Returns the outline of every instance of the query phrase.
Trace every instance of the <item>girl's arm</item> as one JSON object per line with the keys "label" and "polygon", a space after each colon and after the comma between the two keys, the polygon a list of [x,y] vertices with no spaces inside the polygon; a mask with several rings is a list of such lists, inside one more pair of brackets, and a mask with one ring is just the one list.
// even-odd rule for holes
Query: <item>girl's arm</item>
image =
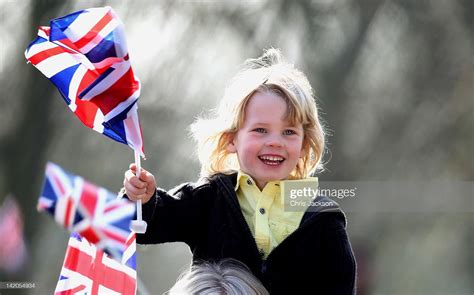
{"label": "girl's arm", "polygon": [[137,235],[137,243],[150,244],[181,241],[187,243],[192,250],[200,239],[206,238],[205,235],[208,223],[207,219],[209,208],[208,201],[209,191],[207,186],[199,186],[189,183],[185,183],[172,190],[168,191],[157,188],[155,193],[148,203],[143,206],[143,218],[148,224],[148,228],[146,233]]}
{"label": "girl's arm", "polygon": [[141,198],[143,205],[142,212],[143,218],[148,224],[146,234],[137,234],[137,242],[141,244],[150,244],[181,241],[187,243],[192,249],[199,239],[203,238],[207,222],[206,219],[208,208],[207,201],[210,194],[205,190],[209,190],[209,185],[204,184],[196,185],[189,183],[183,184],[168,192],[160,188],[156,188],[156,184],[154,176],[143,168],[139,179],[135,174],[135,164],[131,164],[129,170],[125,173],[124,186],[126,195],[130,200],[135,201]]}

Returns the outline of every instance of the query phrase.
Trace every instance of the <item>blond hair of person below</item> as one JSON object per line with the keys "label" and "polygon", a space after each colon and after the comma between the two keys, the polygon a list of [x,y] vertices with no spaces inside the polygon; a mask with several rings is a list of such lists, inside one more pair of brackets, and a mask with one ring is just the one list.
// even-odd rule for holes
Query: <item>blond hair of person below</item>
{"label": "blond hair of person below", "polygon": [[244,264],[234,259],[227,258],[217,262],[204,262],[191,265],[190,269],[181,274],[176,283],[167,294],[172,295],[192,294],[207,295],[268,295],[269,293],[262,284],[251,272]]}

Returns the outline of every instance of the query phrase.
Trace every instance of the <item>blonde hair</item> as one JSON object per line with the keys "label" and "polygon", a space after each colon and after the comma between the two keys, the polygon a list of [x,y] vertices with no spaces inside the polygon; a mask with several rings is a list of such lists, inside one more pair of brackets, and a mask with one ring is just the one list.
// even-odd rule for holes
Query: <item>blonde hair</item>
{"label": "blonde hair", "polygon": [[210,118],[198,118],[191,126],[192,133],[198,144],[198,154],[201,165],[201,173],[203,177],[219,173],[224,173],[228,174],[240,168],[236,155],[229,152],[227,146],[244,122],[245,108],[252,96],[257,92],[271,92],[283,98],[288,106],[287,115],[292,124],[301,123],[304,131],[303,147],[304,155],[299,161],[289,177],[291,179],[303,179],[315,172],[317,168],[322,169],[322,157],[325,145],[323,128],[318,117],[318,113],[312,87],[304,74],[292,65],[284,60],[282,54],[278,49],[270,48],[259,58],[246,60],[243,68],[231,81],[225,91],[224,96],[218,108],[214,110]]}
{"label": "blonde hair", "polygon": [[187,294],[214,295],[218,294],[227,295],[239,295],[243,294],[254,295],[265,295],[270,294],[261,283],[244,264],[234,259],[228,258],[215,263],[208,262],[192,265],[189,270],[181,274],[175,285],[166,293],[171,295],[180,294]]}

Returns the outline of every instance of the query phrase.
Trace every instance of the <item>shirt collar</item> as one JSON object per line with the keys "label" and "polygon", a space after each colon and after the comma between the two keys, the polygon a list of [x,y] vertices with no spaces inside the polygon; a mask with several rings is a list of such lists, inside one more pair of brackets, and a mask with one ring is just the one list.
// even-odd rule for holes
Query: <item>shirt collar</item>
{"label": "shirt collar", "polygon": [[[240,170],[238,170],[236,185],[235,184],[234,190],[237,191],[241,186],[250,185],[255,185],[256,187],[256,183],[255,181],[251,176]],[[280,183],[279,179],[276,181],[272,181],[267,183],[264,188],[263,191],[270,187],[274,187],[275,186],[279,187]]]}
{"label": "shirt collar", "polygon": [[[252,178],[252,177],[247,174],[239,169],[238,171],[236,184],[234,188],[235,191],[237,191],[241,185],[256,185],[256,183]],[[293,182],[307,181],[314,182],[316,189],[318,186],[318,178],[316,177],[309,177],[305,179],[292,180],[272,181],[268,183],[267,184],[264,189],[268,187],[269,184],[273,186],[280,186],[280,182],[286,182],[284,183]]]}

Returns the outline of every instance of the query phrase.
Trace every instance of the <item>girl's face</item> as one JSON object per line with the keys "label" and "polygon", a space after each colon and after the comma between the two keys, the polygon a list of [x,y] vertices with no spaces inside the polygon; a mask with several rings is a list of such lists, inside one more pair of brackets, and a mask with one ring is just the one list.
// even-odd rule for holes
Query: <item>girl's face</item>
{"label": "girl's face", "polygon": [[241,170],[249,175],[257,182],[257,186],[262,190],[266,183],[270,181],[286,179],[297,165],[299,158],[304,157],[303,145],[304,133],[302,124],[292,125],[287,117],[287,105],[283,98],[271,92],[256,92],[249,100],[245,109],[244,120],[243,124],[228,145],[228,151],[237,154]]}

